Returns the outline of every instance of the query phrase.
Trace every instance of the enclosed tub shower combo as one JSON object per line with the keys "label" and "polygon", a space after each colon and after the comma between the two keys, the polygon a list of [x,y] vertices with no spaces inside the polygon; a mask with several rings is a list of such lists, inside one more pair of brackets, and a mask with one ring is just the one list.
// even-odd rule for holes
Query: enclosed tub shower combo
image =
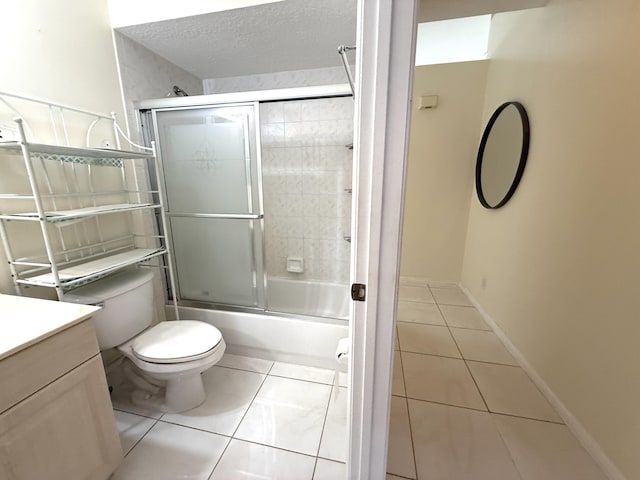
{"label": "enclosed tub shower combo", "polygon": [[[338,338],[348,335],[345,321],[349,314],[349,288],[352,187],[353,102],[347,85],[159,99],[140,102],[138,106],[146,142],[155,141],[158,155],[158,178],[167,194],[166,231],[176,269],[176,286],[168,295],[176,299],[183,315],[208,321],[220,327],[233,351],[258,355],[260,351],[281,354],[278,358],[305,356],[313,363],[332,360]],[[310,329],[320,329],[312,342],[309,337]]]}

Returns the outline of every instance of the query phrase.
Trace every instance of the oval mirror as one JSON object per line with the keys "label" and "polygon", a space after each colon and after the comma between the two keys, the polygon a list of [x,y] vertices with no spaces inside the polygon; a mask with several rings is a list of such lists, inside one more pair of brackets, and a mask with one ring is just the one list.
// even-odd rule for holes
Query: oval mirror
{"label": "oval mirror", "polygon": [[476,188],[479,201],[484,207],[492,209],[499,208],[506,204],[515,191],[522,176],[528,154],[530,130],[528,117],[524,106],[518,102],[506,102],[496,109],[489,121],[484,131],[479,148],[476,165]]}

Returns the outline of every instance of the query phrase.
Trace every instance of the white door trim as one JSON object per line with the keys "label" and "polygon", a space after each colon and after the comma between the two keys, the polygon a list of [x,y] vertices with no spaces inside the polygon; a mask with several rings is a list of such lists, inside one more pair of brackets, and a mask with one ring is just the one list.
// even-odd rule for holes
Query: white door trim
{"label": "white door trim", "polygon": [[368,285],[366,302],[354,302],[351,329],[351,363],[350,440],[348,470],[349,479],[374,480],[385,479],[394,341],[395,311],[401,240],[406,158],[407,154],[411,96],[414,65],[417,1],[361,0],[358,5],[357,77],[356,81],[355,138],[354,209],[352,230],[354,234],[352,281]]}

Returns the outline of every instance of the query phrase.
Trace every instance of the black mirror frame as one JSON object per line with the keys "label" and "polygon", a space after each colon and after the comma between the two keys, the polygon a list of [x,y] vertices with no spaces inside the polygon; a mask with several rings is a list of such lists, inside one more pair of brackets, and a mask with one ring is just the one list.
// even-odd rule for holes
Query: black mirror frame
{"label": "black mirror frame", "polygon": [[[497,209],[505,205],[514,194],[523,174],[528,155],[530,136],[530,126],[528,116],[525,108],[520,102],[512,101],[501,104],[492,115],[483,133],[477,157],[476,164],[475,180],[477,196],[482,206],[488,209]],[[499,203],[493,206],[489,205],[485,198],[482,190],[481,177],[482,166],[484,150],[492,128],[502,111],[511,105],[515,106],[519,113],[522,123],[523,136],[521,153],[517,170],[511,185],[504,197]]]}

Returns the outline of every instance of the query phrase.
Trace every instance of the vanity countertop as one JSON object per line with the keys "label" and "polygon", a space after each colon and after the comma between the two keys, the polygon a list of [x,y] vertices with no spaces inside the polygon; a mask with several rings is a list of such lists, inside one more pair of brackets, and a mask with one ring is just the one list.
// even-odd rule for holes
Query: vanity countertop
{"label": "vanity countertop", "polygon": [[0,294],[0,360],[9,356],[84,320],[100,309],[100,307],[24,297]]}

